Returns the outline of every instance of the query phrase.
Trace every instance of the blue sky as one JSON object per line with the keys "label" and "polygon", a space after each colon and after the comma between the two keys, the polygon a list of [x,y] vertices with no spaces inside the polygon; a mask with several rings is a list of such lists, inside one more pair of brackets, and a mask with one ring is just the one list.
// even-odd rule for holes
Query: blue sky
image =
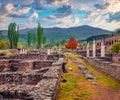
{"label": "blue sky", "polygon": [[0,0],[0,30],[5,29],[7,29],[8,25],[12,22],[16,22],[19,26],[21,28],[30,28],[37,27],[37,23],[40,22],[43,27],[60,27],[65,28],[79,26],[84,25],[88,25],[105,29],[110,30],[114,30],[118,28],[120,28],[120,0]]}

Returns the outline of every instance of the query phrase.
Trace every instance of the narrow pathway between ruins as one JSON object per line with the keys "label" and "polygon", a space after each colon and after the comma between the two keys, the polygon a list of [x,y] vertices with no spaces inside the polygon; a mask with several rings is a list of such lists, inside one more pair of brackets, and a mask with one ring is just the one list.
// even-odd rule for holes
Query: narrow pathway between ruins
{"label": "narrow pathway between ruins", "polygon": [[[114,79],[108,75],[104,73],[98,69],[91,65],[83,59],[76,55],[70,53],[66,53],[67,57],[68,57],[68,61],[67,65],[68,73],[64,73],[63,76],[63,78],[67,80],[67,82],[61,82],[59,96],[58,95],[58,100],[120,100],[120,81],[118,81]],[[78,69],[78,64],[80,64],[95,78],[91,79],[87,78],[84,72],[79,67]]]}

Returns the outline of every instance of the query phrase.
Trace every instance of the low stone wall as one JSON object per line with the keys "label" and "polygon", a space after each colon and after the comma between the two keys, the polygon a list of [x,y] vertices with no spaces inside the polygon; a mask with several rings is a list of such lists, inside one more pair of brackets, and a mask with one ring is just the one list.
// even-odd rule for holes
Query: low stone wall
{"label": "low stone wall", "polygon": [[44,64],[43,65],[41,61],[34,61],[36,65],[42,64],[41,65],[41,66],[45,65],[47,66],[50,64],[52,65],[48,67],[43,68],[39,67],[40,69],[31,70],[23,72],[22,71],[16,72],[6,72],[0,73],[0,99],[3,100],[16,100],[14,99],[21,100],[57,100],[58,90],[59,92],[59,86],[62,75],[62,63],[64,62],[64,58],[61,58],[61,59],[53,63],[52,64],[52,60],[51,62],[50,60],[48,64],[46,60]]}
{"label": "low stone wall", "polygon": [[42,60],[46,60],[47,59],[47,55],[45,54],[14,54],[16,55],[4,56],[0,57],[0,60],[7,59],[20,59],[25,60],[23,59],[28,60],[33,60],[37,59]]}
{"label": "low stone wall", "polygon": [[[19,100],[19,99],[26,100],[48,100],[46,99],[52,100],[56,100],[57,98],[59,87],[60,80],[62,71],[60,66],[56,66],[52,67],[44,74],[42,79],[35,85],[31,85],[23,84],[19,85],[18,83],[18,85],[10,84],[5,84],[0,86],[0,92],[1,98],[18,99]],[[5,99],[1,99],[3,100]]]}
{"label": "low stone wall", "polygon": [[112,60],[115,64],[116,63],[120,64],[120,54],[113,54],[112,56]]}
{"label": "low stone wall", "polygon": [[103,59],[92,58],[88,57],[90,58],[82,57],[85,59],[91,64],[95,66],[103,71],[107,73],[113,77],[119,80],[120,80],[120,65],[118,64],[113,64],[113,63],[102,60]]}
{"label": "low stone wall", "polygon": [[55,60],[19,60],[15,59],[13,60],[0,60],[0,72],[11,72],[26,71],[33,70],[42,68],[49,67],[51,66],[54,61],[55,63]]}
{"label": "low stone wall", "polygon": [[48,67],[50,67],[54,61],[52,60],[45,60],[43,61],[34,61],[33,65],[33,69],[38,69]]}
{"label": "low stone wall", "polygon": [[43,78],[43,74],[48,71],[49,68],[43,68],[45,69],[33,70],[26,72],[8,72],[0,73],[0,85],[5,84],[25,84],[34,85],[38,82]]}

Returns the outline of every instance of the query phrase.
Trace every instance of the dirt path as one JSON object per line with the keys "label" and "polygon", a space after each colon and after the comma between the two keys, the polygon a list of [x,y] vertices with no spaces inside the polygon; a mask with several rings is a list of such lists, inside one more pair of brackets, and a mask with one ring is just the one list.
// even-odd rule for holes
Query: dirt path
{"label": "dirt path", "polygon": [[[63,76],[67,81],[66,83],[62,83],[61,81],[61,90],[59,95],[58,100],[120,100],[120,81],[118,81],[114,79],[108,75],[107,75],[94,67],[88,63],[87,62],[76,55],[70,54],[67,55],[69,56],[68,58],[67,69],[72,68],[72,72],[70,69],[67,74],[66,72]],[[80,63],[89,70],[89,71],[95,78],[95,79],[90,81],[86,79],[86,78],[82,71],[78,68],[77,64],[76,64],[71,60],[74,59],[78,62]]]}

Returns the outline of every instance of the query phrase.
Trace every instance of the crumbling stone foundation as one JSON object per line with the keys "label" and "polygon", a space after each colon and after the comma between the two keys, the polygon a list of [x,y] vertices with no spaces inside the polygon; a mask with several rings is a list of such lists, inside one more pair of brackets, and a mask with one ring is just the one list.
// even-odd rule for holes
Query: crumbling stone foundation
{"label": "crumbling stone foundation", "polygon": [[120,65],[118,64],[114,64],[111,62],[103,61],[102,59],[92,58],[93,57],[89,58],[91,57],[87,58],[85,56],[84,59],[85,59],[91,64],[95,66],[103,71],[107,73],[113,77],[119,80],[120,80]]}
{"label": "crumbling stone foundation", "polygon": [[[37,56],[36,59],[34,58],[36,55],[30,58],[25,56],[19,57],[18,55],[16,58],[16,56],[9,59],[9,57],[4,59],[5,60],[0,60],[0,100],[56,100],[57,98],[59,87],[60,82],[62,74],[62,65],[64,61],[64,58],[56,58],[53,54],[53,58],[51,60],[47,60],[47,58],[42,59],[42,61],[39,57],[41,56]],[[24,58],[25,57],[27,58]]]}

